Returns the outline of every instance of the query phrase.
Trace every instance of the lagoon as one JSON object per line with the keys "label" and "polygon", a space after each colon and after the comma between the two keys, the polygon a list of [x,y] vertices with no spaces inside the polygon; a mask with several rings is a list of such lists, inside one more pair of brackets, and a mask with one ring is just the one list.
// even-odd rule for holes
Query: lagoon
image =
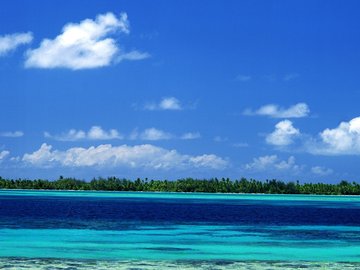
{"label": "lagoon", "polygon": [[301,267],[335,269],[355,269],[360,267],[360,197],[354,196],[267,195],[178,193],[122,192],[65,191],[0,190],[0,266],[16,267],[37,265],[38,269],[49,267],[61,269],[74,265],[79,269],[126,269],[166,269],[176,267],[183,269],[295,269]]}

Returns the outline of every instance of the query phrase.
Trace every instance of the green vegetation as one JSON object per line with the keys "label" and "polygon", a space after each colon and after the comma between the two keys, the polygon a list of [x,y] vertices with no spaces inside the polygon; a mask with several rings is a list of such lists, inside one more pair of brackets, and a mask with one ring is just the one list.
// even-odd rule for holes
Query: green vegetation
{"label": "green vegetation", "polygon": [[58,190],[80,190],[125,191],[150,191],[173,192],[197,192],[220,193],[255,193],[278,194],[306,194],[341,195],[360,195],[360,184],[353,182],[342,181],[338,184],[312,183],[307,183],[303,184],[291,182],[286,183],[278,180],[268,180],[264,182],[251,179],[250,180],[243,178],[239,180],[232,181],[228,178],[203,180],[189,178],[176,180],[177,181],[138,179],[134,181],[114,177],[93,179],[89,182],[72,178],[65,178],[60,176],[58,180],[52,181],[37,179],[38,180],[16,179],[18,180],[0,178],[0,189],[35,189]]}

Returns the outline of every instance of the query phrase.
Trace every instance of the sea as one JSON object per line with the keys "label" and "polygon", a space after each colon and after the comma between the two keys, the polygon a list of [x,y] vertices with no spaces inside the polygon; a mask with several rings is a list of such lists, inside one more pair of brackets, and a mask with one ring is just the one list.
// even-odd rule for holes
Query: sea
{"label": "sea", "polygon": [[229,194],[138,192],[61,191],[0,190],[0,269],[127,269],[131,270],[148,269],[330,269],[360,269],[360,197],[355,196]]}

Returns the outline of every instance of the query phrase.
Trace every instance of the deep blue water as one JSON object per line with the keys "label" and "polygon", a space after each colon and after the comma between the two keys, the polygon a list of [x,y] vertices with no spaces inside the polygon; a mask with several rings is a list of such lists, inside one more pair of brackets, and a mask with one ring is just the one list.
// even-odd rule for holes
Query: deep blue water
{"label": "deep blue water", "polygon": [[279,225],[286,226],[297,225],[324,225],[331,226],[335,225],[354,226],[360,226],[360,208],[358,202],[317,201],[299,200],[290,203],[280,199],[268,201],[260,200],[216,200],[216,194],[214,200],[188,199],[185,194],[184,198],[164,199],[153,198],[103,197],[78,197],[30,196],[26,197],[20,196],[0,196],[0,227],[13,228],[81,228],[86,227],[90,229],[117,229],[128,223],[143,224],[169,223],[182,224],[197,223],[231,225],[264,225],[268,226]]}

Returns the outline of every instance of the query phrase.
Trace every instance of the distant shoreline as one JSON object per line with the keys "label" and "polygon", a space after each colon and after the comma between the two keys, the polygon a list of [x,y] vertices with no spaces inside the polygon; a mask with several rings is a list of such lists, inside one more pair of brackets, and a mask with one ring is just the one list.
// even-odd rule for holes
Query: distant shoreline
{"label": "distant shoreline", "polygon": [[351,195],[355,196],[360,195],[360,184],[354,182],[342,181],[338,184],[318,183],[314,183],[284,182],[276,179],[264,181],[242,178],[239,180],[231,180],[228,178],[197,179],[189,178],[180,179],[172,181],[164,180],[158,180],[138,179],[134,180],[122,179],[114,177],[102,178],[97,178],[90,181],[79,180],[74,178],[65,178],[61,176],[58,180],[51,181],[40,179],[35,180],[23,179],[5,179],[0,176],[0,189],[13,190],[30,190],[59,191],[96,191],[109,192],[113,191],[122,192],[149,192],[186,193],[229,194],[237,194],[282,195],[330,195],[337,196],[342,195],[347,196]]}
{"label": "distant shoreline", "polygon": [[82,192],[105,193],[137,193],[160,194],[184,194],[184,195],[188,194],[211,195],[247,195],[270,196],[302,196],[307,197],[305,196],[327,197],[331,196],[336,197],[360,197],[360,195],[348,194],[350,195],[342,194],[298,194],[268,193],[247,193],[213,192],[214,193],[206,192],[193,192],[171,191],[128,191],[106,190],[86,190],[64,189],[20,189],[0,188],[0,191],[30,191],[53,192]]}

